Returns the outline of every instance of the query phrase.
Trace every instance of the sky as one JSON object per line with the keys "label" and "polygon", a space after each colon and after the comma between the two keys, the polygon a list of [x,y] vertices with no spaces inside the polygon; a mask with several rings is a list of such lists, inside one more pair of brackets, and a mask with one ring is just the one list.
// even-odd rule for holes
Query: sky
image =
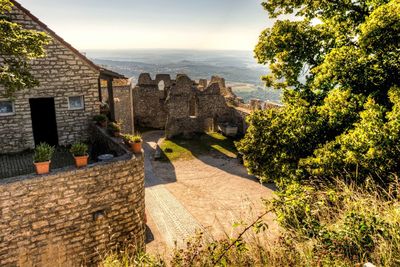
{"label": "sky", "polygon": [[259,35],[264,28],[270,27],[273,23],[261,6],[261,0],[111,0],[69,0],[65,1],[43,0],[16,0],[64,39],[78,49],[82,50],[95,49],[188,49],[211,50],[253,50],[257,42]]}

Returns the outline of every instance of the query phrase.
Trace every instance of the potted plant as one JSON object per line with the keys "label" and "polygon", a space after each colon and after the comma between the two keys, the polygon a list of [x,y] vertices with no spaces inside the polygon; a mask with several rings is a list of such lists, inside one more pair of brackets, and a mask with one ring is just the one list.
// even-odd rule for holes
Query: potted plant
{"label": "potted plant", "polygon": [[133,150],[134,153],[141,153],[142,147],[142,139],[141,135],[137,133],[138,134],[133,135],[127,134],[123,135],[124,142],[129,146],[130,146],[131,150]]}
{"label": "potted plant", "polygon": [[131,137],[131,142],[132,140],[131,147],[134,153],[141,153],[142,149],[142,138],[140,134],[138,133],[137,133]]}
{"label": "potted plant", "polygon": [[104,128],[107,126],[107,117],[103,114],[98,114],[100,115],[95,115],[93,118],[94,121],[100,126]]}
{"label": "potted plant", "polygon": [[78,142],[78,143],[73,144],[70,150],[70,151],[73,155],[75,160],[75,164],[77,168],[83,167],[87,166],[88,162],[89,155],[87,154],[88,148],[88,147],[86,144]]}
{"label": "potted plant", "polygon": [[38,174],[46,174],[50,172],[50,165],[52,156],[55,150],[55,148],[46,143],[40,143],[35,149],[34,155],[33,159],[37,175]]}
{"label": "potted plant", "polygon": [[130,134],[125,134],[121,135],[121,136],[124,142],[127,146],[130,146],[132,142],[132,135]]}
{"label": "potted plant", "polygon": [[108,124],[108,129],[111,134],[115,137],[119,137],[120,136],[121,128],[121,127],[118,123],[112,122]]}

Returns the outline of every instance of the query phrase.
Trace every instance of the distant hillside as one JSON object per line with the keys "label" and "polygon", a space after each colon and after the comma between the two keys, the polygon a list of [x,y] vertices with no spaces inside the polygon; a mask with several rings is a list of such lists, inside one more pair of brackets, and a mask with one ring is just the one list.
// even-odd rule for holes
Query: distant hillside
{"label": "distant hillside", "polygon": [[281,96],[280,91],[265,90],[260,78],[268,72],[268,69],[264,66],[257,64],[251,52],[243,51],[202,51],[180,50],[123,50],[119,51],[87,51],[87,55],[92,58],[95,63],[106,67],[130,77],[138,78],[139,74],[145,72],[150,73],[153,77],[157,74],[162,73],[170,74],[172,77],[180,73],[184,73],[190,76],[192,79],[209,78],[213,75],[217,75],[225,78],[228,83],[232,86],[235,93],[246,101],[252,98],[259,98],[276,102],[280,102]]}

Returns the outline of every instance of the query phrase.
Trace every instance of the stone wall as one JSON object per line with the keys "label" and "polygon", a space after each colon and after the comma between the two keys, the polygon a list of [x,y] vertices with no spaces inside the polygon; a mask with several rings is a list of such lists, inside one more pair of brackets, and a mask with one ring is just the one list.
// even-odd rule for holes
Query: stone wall
{"label": "stone wall", "polygon": [[[117,122],[122,122],[122,129],[123,133],[134,133],[133,107],[130,85],[125,86],[113,86],[114,101],[115,111],[115,117]],[[102,92],[103,100],[108,100],[108,92],[106,88],[102,88]]]}
{"label": "stone wall", "polygon": [[[167,111],[165,106],[165,102],[167,95],[167,93],[173,81],[171,79],[169,75],[157,75],[155,80],[152,80],[149,74],[145,73],[139,76],[137,86],[133,89],[133,93],[135,125],[146,128],[163,129],[165,128],[167,117]],[[158,85],[161,80],[165,81],[163,90],[160,90]]]}
{"label": "stone wall", "polygon": [[[0,116],[0,146],[1,152],[15,152],[34,147],[34,143],[29,101],[30,98],[42,98],[53,97],[55,102],[56,118],[58,130],[59,145],[67,145],[79,140],[87,139],[87,135],[88,123],[95,114],[99,113],[98,92],[98,82],[99,72],[91,66],[64,44],[54,37],[50,44],[46,47],[47,57],[32,61],[32,74],[40,81],[40,86],[38,87],[18,92],[15,96],[15,115],[7,116]],[[35,29],[41,31],[47,31],[24,12],[15,7],[9,16],[13,22],[19,23],[28,29]],[[84,110],[68,110],[68,97],[84,95],[85,106]],[[0,87],[0,96],[4,89]]]}
{"label": "stone wall", "polygon": [[[144,164],[142,154],[136,157],[128,152],[109,162],[92,164],[83,169],[69,168],[55,171],[48,175],[42,176],[31,175],[0,180],[0,266],[82,266],[91,265],[97,262],[101,253],[123,242],[144,246],[144,233],[145,229],[144,218]],[[103,139],[110,146],[118,146],[114,139]],[[102,138],[104,131],[96,131],[94,139]],[[119,154],[127,149],[121,146],[117,149]]]}
{"label": "stone wall", "polygon": [[[135,115],[135,122],[137,126],[165,129],[167,138],[182,134],[189,136],[192,134],[215,130],[217,123],[242,124],[241,119],[229,104],[232,101],[236,98],[231,89],[226,87],[224,79],[213,75],[209,83],[206,79],[201,79],[198,83],[192,80],[187,76],[182,74],[178,75],[175,80],[171,80],[170,75],[160,74],[153,80],[148,73],[144,73],[139,76],[138,83],[133,91],[133,95]],[[161,81],[163,81],[163,87],[159,86]]]}

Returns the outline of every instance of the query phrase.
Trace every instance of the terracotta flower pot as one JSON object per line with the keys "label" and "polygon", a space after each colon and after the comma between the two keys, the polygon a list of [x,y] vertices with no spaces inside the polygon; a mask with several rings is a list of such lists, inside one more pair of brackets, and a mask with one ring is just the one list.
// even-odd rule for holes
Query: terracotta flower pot
{"label": "terracotta flower pot", "polygon": [[131,144],[131,148],[135,154],[138,154],[142,152],[142,142],[132,142]]}
{"label": "terracotta flower pot", "polygon": [[87,155],[83,156],[74,156],[75,162],[76,167],[79,168],[84,167],[88,165],[88,160],[89,156]]}
{"label": "terracotta flower pot", "polygon": [[36,171],[37,175],[46,174],[50,172],[50,165],[51,161],[46,161],[48,162],[34,162],[35,167]]}

